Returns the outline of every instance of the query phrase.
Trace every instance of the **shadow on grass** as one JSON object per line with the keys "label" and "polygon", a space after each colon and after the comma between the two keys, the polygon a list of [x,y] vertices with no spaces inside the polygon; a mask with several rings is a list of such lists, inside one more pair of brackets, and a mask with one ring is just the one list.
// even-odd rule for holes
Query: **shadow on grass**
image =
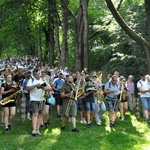
{"label": "shadow on grass", "polygon": [[31,121],[26,120],[25,122],[20,121],[20,116],[16,116],[13,126],[13,130],[9,133],[5,133],[3,127],[0,127],[1,136],[0,141],[0,150],[70,150],[68,149],[75,150],[88,150],[86,149],[95,150],[140,150],[138,149],[144,150],[148,149],[150,141],[148,137],[150,137],[149,133],[149,125],[142,121],[143,120],[137,121],[133,114],[127,113],[125,121],[120,121],[118,118],[116,122],[116,127],[112,128],[109,127],[107,121],[107,113],[105,116],[102,126],[97,126],[94,122],[91,128],[87,128],[86,125],[81,124],[77,123],[77,126],[80,131],[79,133],[71,133],[72,127],[72,123],[67,122],[66,126],[66,130],[62,132],[60,129],[61,121],[59,117],[57,117],[53,111],[50,118],[51,124],[47,129],[41,129],[43,136],[34,136],[36,137],[31,136],[32,127],[31,125]]}
{"label": "shadow on grass", "polygon": [[[128,113],[126,116],[126,119],[123,121],[117,119],[116,123],[116,127],[112,128],[106,127],[106,131],[108,132],[107,136],[106,136],[101,140],[100,144],[104,146],[105,148],[113,150],[133,150],[140,150],[138,149],[144,150],[149,148],[150,139],[144,138],[149,135],[149,125],[146,123],[142,121],[137,121],[137,120],[133,114]],[[106,142],[107,140],[107,144]]]}

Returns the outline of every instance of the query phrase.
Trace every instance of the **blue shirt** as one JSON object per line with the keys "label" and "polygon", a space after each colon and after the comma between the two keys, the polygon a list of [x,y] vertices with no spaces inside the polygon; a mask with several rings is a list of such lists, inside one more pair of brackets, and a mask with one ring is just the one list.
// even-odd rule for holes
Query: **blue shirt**
{"label": "blue shirt", "polygon": [[[58,79],[53,83],[57,86],[55,88],[58,90],[60,90],[64,84],[66,82],[62,79]],[[55,94],[60,94],[60,91],[55,91]]]}
{"label": "blue shirt", "polygon": [[105,89],[109,91],[113,91],[111,90],[115,91],[114,90],[117,92],[113,92],[106,94],[106,98],[111,98],[116,99],[118,94],[119,94],[118,84],[112,84],[112,82],[110,81],[105,84]]}

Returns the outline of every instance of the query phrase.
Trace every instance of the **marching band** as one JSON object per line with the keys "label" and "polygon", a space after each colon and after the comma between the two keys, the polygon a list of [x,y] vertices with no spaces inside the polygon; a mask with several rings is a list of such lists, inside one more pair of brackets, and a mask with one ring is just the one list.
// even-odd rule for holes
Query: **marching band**
{"label": "marching band", "polygon": [[[114,75],[108,74],[108,81],[103,85],[102,78],[102,71],[97,71],[99,72],[94,71],[90,75],[87,70],[87,69],[80,72],[79,71],[71,73],[68,68],[64,70],[57,67],[52,69],[47,65],[40,67],[37,60],[35,64],[33,60],[31,65],[25,65],[25,68],[15,66],[11,68],[12,66],[8,64],[3,66],[0,70],[1,76],[1,93],[2,97],[0,101],[0,111],[1,117],[0,119],[1,123],[4,127],[5,132],[11,132],[12,126],[16,112],[16,108],[19,112],[24,113],[27,119],[32,120],[32,127],[33,129],[31,133],[33,135],[42,135],[40,131],[40,127],[47,128],[49,124],[49,120],[50,108],[53,106],[49,100],[52,96],[56,102],[55,106],[57,115],[61,120],[60,128],[62,131],[66,130],[66,124],[68,119],[71,118],[72,124],[72,132],[80,132],[77,128],[77,118],[79,118],[79,123],[86,124],[86,128],[91,128],[94,124],[98,125],[102,125],[103,116],[107,109],[108,110],[109,126],[114,127],[116,126],[116,122],[118,111],[120,120],[123,121],[126,119],[125,116],[127,111],[136,111],[135,96],[135,85],[133,81],[133,76],[129,75],[127,79],[123,76],[119,76],[119,72],[117,70]],[[140,98],[143,110],[143,114],[146,122],[150,122],[150,78],[143,73],[139,74],[141,79],[137,82],[137,86],[140,96]]]}

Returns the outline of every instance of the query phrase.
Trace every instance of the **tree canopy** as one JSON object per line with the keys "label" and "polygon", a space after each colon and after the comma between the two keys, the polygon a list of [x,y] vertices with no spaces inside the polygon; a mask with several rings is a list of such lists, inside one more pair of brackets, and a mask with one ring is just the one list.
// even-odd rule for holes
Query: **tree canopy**
{"label": "tree canopy", "polygon": [[[35,1],[31,0],[1,0],[0,5],[0,53],[1,57],[9,56],[13,57],[32,54],[33,55],[38,56],[43,60],[45,64],[47,63],[51,66],[60,66],[64,67],[67,66],[73,70],[82,70],[85,66],[90,70],[100,70],[108,73],[112,73],[116,70],[120,71],[122,74],[126,75],[130,74],[137,75],[141,70],[150,73],[149,67],[150,63],[150,46],[149,39],[150,33],[149,4],[148,0],[113,0],[113,4],[110,0],[55,0],[46,0],[48,1],[38,0]],[[118,13],[121,18],[117,18]],[[119,19],[122,19],[123,25]],[[141,39],[142,40],[138,40],[137,36]]]}

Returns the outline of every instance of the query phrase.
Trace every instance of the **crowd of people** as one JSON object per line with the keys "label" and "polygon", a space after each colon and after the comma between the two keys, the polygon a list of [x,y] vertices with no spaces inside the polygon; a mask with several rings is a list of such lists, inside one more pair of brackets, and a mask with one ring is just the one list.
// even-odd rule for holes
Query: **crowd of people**
{"label": "crowd of people", "polygon": [[13,58],[8,58],[4,60],[1,60],[1,67],[0,71],[1,75],[0,82],[1,80],[1,88],[0,115],[0,123],[4,126],[5,132],[11,132],[13,120],[17,110],[20,111],[20,106],[23,101],[21,101],[23,94],[25,97],[25,110],[26,118],[32,121],[32,135],[42,135],[40,131],[41,127],[47,128],[49,124],[49,120],[50,110],[51,105],[50,98],[54,97],[56,102],[56,110],[57,117],[61,118],[60,128],[62,131],[66,130],[66,122],[70,119],[72,123],[72,132],[79,132],[76,126],[76,120],[78,116],[79,123],[84,124],[89,128],[94,125],[102,125],[103,115],[108,109],[109,125],[110,127],[114,127],[117,116],[117,112],[119,112],[121,121],[124,121],[126,112],[129,111],[135,112],[136,107],[135,94],[135,88],[138,89],[143,110],[143,115],[146,122],[150,122],[150,76],[143,73],[139,73],[140,80],[135,84],[132,75],[130,75],[126,78],[117,71],[114,72],[114,74],[108,74],[107,79],[108,81],[104,84],[102,80],[102,75],[103,75],[101,71],[94,71],[88,72],[87,68],[85,68],[81,71],[71,72],[68,67],[63,68],[61,67],[50,68],[48,65],[43,66],[39,59],[29,56],[25,56],[19,59]]}

